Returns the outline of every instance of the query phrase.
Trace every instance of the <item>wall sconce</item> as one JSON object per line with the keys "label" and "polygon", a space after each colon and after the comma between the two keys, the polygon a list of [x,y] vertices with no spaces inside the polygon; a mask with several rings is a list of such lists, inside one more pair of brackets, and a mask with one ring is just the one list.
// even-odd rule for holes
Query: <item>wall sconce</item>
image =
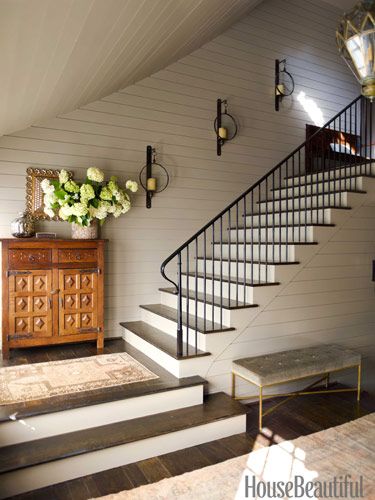
{"label": "wall sconce", "polygon": [[279,111],[280,104],[284,97],[290,96],[294,91],[295,85],[294,80],[292,76],[286,69],[286,59],[280,60],[276,59],[275,62],[275,110]]}
{"label": "wall sconce", "polygon": [[152,198],[155,193],[159,193],[165,190],[169,183],[169,175],[164,166],[156,162],[156,150],[152,146],[148,145],[146,149],[146,165],[142,169],[139,175],[139,179],[140,183],[146,192],[146,207],[151,209],[152,203]]}
{"label": "wall sconce", "polygon": [[[226,100],[217,99],[217,115],[214,122],[214,128],[216,133],[217,139],[217,155],[221,157],[221,149],[224,143],[233,139],[237,134],[237,124],[233,116],[228,113],[228,105]],[[224,113],[222,110],[222,105],[224,105]]]}

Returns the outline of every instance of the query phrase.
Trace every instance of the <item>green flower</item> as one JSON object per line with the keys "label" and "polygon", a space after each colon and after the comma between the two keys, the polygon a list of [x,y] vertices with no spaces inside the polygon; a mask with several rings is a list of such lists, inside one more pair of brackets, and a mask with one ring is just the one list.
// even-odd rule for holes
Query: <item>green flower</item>
{"label": "green flower", "polygon": [[59,217],[63,220],[68,220],[68,219],[72,214],[73,216],[72,207],[68,205],[64,205],[66,206],[62,206],[59,211]]}
{"label": "green flower", "polygon": [[80,217],[85,216],[88,212],[88,208],[82,203],[75,203],[72,208],[71,206],[72,214],[73,215],[77,216],[75,217]]}
{"label": "green flower", "polygon": [[83,201],[83,200],[87,201],[92,199],[95,198],[95,192],[93,188],[90,184],[83,184],[80,189],[81,200]]}
{"label": "green flower", "polygon": [[78,193],[80,190],[79,185],[72,180],[69,180],[65,183],[64,188],[67,192],[74,193]]}
{"label": "green flower", "polygon": [[98,168],[94,167],[90,167],[87,171],[87,178],[92,181],[100,183],[103,182],[104,178],[104,172]]}
{"label": "green flower", "polygon": [[108,189],[114,194],[119,190],[119,187],[116,181],[111,179],[107,185]]}
{"label": "green flower", "polygon": [[59,180],[60,184],[64,184],[68,182],[69,180],[69,173],[65,170],[64,169],[60,171],[59,176]]}
{"label": "green flower", "polygon": [[111,201],[113,195],[111,190],[110,190],[108,186],[104,186],[101,191],[100,194],[100,198],[103,200]]}

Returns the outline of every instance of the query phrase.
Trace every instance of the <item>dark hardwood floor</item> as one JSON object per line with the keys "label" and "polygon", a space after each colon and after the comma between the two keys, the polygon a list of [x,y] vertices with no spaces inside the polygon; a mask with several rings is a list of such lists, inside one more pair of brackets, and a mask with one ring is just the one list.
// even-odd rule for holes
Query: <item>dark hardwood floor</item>
{"label": "dark hardwood floor", "polygon": [[[38,490],[15,497],[19,500],[83,500],[133,488],[187,472],[245,454],[261,446],[268,446],[288,439],[292,439],[338,425],[375,411],[375,398],[364,392],[360,404],[357,404],[355,394],[349,393],[341,393],[326,395],[315,395],[291,399],[264,420],[264,428],[261,435],[257,428],[257,405],[252,404],[248,406],[247,433],[240,434],[127,465]],[[65,346],[61,349],[46,348],[14,352],[10,364],[42,361],[95,354],[95,345]],[[107,342],[106,352],[114,352],[124,346],[121,340]],[[265,409],[274,402],[268,400],[265,404]]]}

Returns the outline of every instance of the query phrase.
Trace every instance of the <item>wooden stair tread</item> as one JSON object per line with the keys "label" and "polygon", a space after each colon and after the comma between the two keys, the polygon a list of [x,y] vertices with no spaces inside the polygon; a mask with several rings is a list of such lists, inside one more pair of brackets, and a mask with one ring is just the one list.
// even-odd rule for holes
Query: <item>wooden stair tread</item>
{"label": "wooden stair tread", "polygon": [[[215,333],[217,332],[232,331],[236,329],[232,327],[222,326],[207,319],[205,322],[203,318],[197,318],[197,322],[194,315],[189,314],[188,318],[189,326],[193,331],[197,325],[197,331],[204,334]],[[140,307],[153,313],[175,322],[177,323],[177,310],[173,308],[166,306],[162,304],[152,304],[148,305],[140,305]],[[185,327],[187,324],[187,314],[183,311],[182,318],[182,322]]]}
{"label": "wooden stair tread", "polygon": [[[277,266],[282,265],[297,265],[301,263],[298,261],[279,261],[271,262],[252,260],[247,260],[241,259],[241,263],[251,264],[252,263],[255,265],[273,265]],[[215,257],[213,260],[212,257],[206,257],[206,262],[207,261],[212,261],[212,260],[220,262],[220,261],[225,262],[229,262],[229,258],[223,258]],[[198,260],[204,260],[205,258],[203,257],[197,257]],[[236,261],[231,260],[232,263]]]}
{"label": "wooden stair tread", "polygon": [[177,339],[174,337],[156,328],[149,324],[142,321],[135,321],[131,322],[123,322],[119,324],[129,330],[138,336],[167,354],[176,359],[186,359],[210,355],[210,353],[199,350],[196,353],[194,346],[188,345],[184,342],[182,352],[187,353],[182,357],[177,356]]}
{"label": "wooden stair tread", "polygon": [[327,209],[347,210],[351,210],[353,208],[348,206],[336,205],[328,205],[324,207],[309,207],[305,209],[304,208],[298,209],[299,208],[284,210],[277,210],[273,211],[265,212],[250,213],[242,214],[242,217],[248,217],[255,216],[253,217],[264,216],[271,216],[275,214],[287,214],[291,213],[298,214],[298,213],[305,214],[310,214],[314,212],[323,211]]}
{"label": "wooden stair tread", "polygon": [[[223,297],[221,302],[220,297],[209,295],[211,294],[206,294],[206,303],[210,305],[221,306],[225,309],[240,309],[245,308],[260,307],[256,304],[245,303],[241,301],[232,300]],[[166,288],[159,288],[159,292],[160,291],[175,295],[175,288],[171,287],[172,288]],[[198,292],[197,297],[197,302],[205,302],[205,296],[203,292]],[[189,291],[189,297],[191,300],[195,300],[195,291]],[[187,299],[187,290],[182,288],[182,296]]]}
{"label": "wooden stair tread", "polygon": [[[362,174],[352,175],[347,177],[343,176],[339,177],[332,177],[319,180],[313,182],[312,185],[318,185],[332,182],[351,181],[351,179],[357,179],[362,177],[365,178],[375,178],[375,176],[373,176]],[[276,188],[271,188],[270,191],[277,191],[296,188],[300,187],[304,187],[307,185],[304,183],[300,183],[298,184],[291,184]],[[302,174],[301,176],[289,177],[284,177],[284,179],[293,179],[306,178]],[[308,183],[307,186],[311,186],[311,183]],[[310,173],[306,175],[311,175]],[[305,195],[300,195],[303,196]]]}
{"label": "wooden stair tread", "polygon": [[245,230],[252,229],[256,230],[261,229],[278,229],[282,228],[289,229],[299,227],[305,228],[316,227],[335,227],[337,224],[329,223],[311,223],[303,224],[299,223],[297,224],[274,224],[255,226],[244,226],[238,227],[234,226],[227,228],[230,230]]}
{"label": "wooden stair tread", "polygon": [[334,190],[323,193],[303,194],[298,195],[300,196],[293,196],[278,198],[273,198],[260,200],[256,202],[257,204],[264,203],[270,203],[275,202],[292,200],[299,199],[307,199],[322,196],[350,193],[364,194],[368,193],[365,190],[346,189],[343,190]]}
{"label": "wooden stair tread", "polygon": [[8,446],[0,448],[0,473],[8,472],[69,457],[130,443],[210,423],[232,417],[246,414],[246,408],[238,402],[232,400],[230,396],[223,393],[217,393],[206,397],[204,404],[171,411],[83,430]]}
{"label": "wooden stair tread", "polygon": [[[222,278],[218,275],[213,275],[209,273],[204,273],[200,272],[196,274],[198,278],[205,278],[208,280],[221,281],[227,283],[229,282],[233,284],[243,285],[244,283],[243,278],[239,278],[238,281],[232,277],[230,281],[228,276],[223,276]],[[280,285],[280,282],[265,282],[257,280],[246,280],[245,282],[246,286],[258,287],[263,286],[275,286]],[[187,273],[182,271],[181,275],[187,275],[195,277],[195,272],[191,272]],[[238,263],[241,263],[240,259]],[[231,261],[234,262],[236,261]]]}

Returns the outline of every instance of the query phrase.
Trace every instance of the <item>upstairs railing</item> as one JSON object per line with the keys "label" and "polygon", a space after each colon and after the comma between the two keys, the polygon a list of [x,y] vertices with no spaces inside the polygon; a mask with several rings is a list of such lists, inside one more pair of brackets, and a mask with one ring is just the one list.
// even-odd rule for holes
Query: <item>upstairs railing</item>
{"label": "upstairs railing", "polygon": [[[308,242],[310,237],[309,225],[314,224],[327,224],[327,209],[344,206],[344,191],[356,191],[356,176],[370,173],[371,163],[373,156],[372,103],[360,95],[322,127],[308,127],[310,137],[205,225],[167,258],[161,265],[161,275],[172,284],[177,298],[177,356],[182,357],[198,354],[198,331],[224,330],[228,327],[225,312],[230,307],[245,307],[252,303],[251,287],[273,282],[274,278],[270,268],[271,263],[294,261],[291,245],[295,242]],[[166,276],[166,267],[173,259],[177,266],[173,279]]]}

